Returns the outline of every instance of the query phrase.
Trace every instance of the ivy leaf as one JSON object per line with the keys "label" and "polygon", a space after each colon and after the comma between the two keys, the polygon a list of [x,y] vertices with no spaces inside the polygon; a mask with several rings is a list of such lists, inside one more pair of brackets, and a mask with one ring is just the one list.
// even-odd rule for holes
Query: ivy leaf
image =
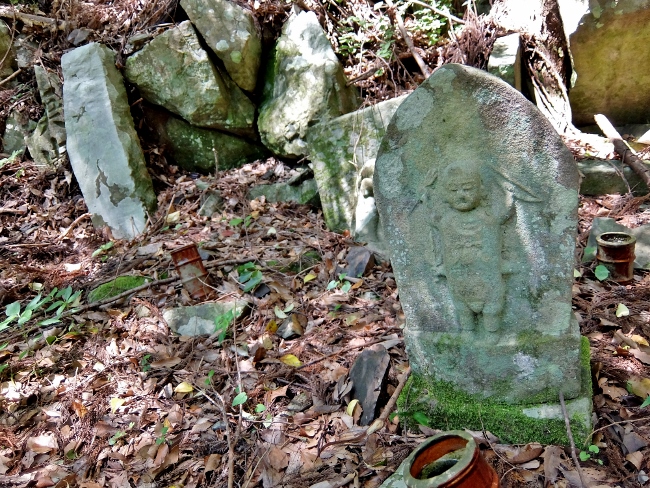
{"label": "ivy leaf", "polygon": [[618,318],[626,316],[629,316],[629,310],[627,306],[622,303],[619,303],[616,310],[616,317]]}
{"label": "ivy leaf", "polygon": [[246,393],[246,392],[243,391],[238,394],[235,397],[232,402],[232,407],[238,406],[243,404],[247,401],[248,397]]}
{"label": "ivy leaf", "polygon": [[326,289],[329,291],[330,290],[334,289],[338,285],[338,281],[334,280],[333,280],[329,282]]}
{"label": "ivy leaf", "polygon": [[347,281],[342,285],[341,290],[342,292],[346,293],[351,289],[352,285],[349,281]]}
{"label": "ivy leaf", "polygon": [[609,277],[609,271],[604,265],[600,264],[595,268],[594,273],[596,277],[599,281],[603,281]]}
{"label": "ivy leaf", "polygon": [[580,460],[584,462],[590,459],[590,455],[586,452],[584,451],[580,451],[579,456]]}
{"label": "ivy leaf", "polygon": [[262,404],[257,404],[255,408],[255,412],[258,413],[260,413],[266,410],[266,407]]}
{"label": "ivy leaf", "polygon": [[641,405],[640,408],[644,408],[650,405],[650,394],[644,401]]}

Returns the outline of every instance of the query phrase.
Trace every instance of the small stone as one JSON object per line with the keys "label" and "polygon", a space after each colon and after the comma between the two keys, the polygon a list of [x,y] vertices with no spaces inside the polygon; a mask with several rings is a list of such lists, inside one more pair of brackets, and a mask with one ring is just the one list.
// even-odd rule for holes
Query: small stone
{"label": "small stone", "polygon": [[305,333],[302,325],[299,320],[297,314],[292,314],[291,316],[284,320],[276,332],[277,335],[287,340],[296,338],[301,336]]}
{"label": "small stone", "polygon": [[248,198],[252,200],[261,196],[265,196],[267,202],[294,202],[300,204],[308,204],[316,206],[320,203],[317,185],[314,179],[309,179],[294,185],[287,182],[265,185],[260,185],[252,187],[248,194]]}
{"label": "small stone", "polygon": [[373,253],[368,249],[364,247],[360,247],[351,247],[346,257],[347,266],[343,271],[347,276],[357,278],[364,276],[373,268],[375,262]]}
{"label": "small stone", "polygon": [[163,312],[163,317],[172,331],[180,335],[185,336],[213,335],[216,327],[215,318],[230,312],[234,311],[236,319],[241,316],[248,306],[248,301],[239,299],[225,302],[213,302],[187,307],[180,307],[167,310]]}
{"label": "small stone", "polygon": [[218,190],[210,190],[201,195],[201,206],[198,211],[199,215],[209,217],[220,210],[223,205],[223,198]]}
{"label": "small stone", "polygon": [[363,412],[359,422],[362,425],[369,425],[375,418],[379,399],[381,395],[385,393],[386,381],[390,357],[386,349],[382,346],[377,344],[363,351],[356,359],[350,371],[349,375],[353,386],[351,392],[351,397],[358,400],[362,406]]}

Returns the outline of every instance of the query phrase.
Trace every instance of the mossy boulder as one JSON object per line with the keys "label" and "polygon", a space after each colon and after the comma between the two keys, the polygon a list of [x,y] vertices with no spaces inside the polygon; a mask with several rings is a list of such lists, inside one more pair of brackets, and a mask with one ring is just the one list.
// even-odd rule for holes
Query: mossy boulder
{"label": "mossy boulder", "polygon": [[248,199],[254,199],[264,195],[267,202],[294,202],[300,204],[307,204],[317,206],[319,203],[319,198],[318,189],[315,180],[313,178],[294,184],[288,182],[284,182],[267,185],[259,185],[251,188],[248,195]]}
{"label": "mossy boulder", "polygon": [[356,109],[359,103],[356,88],[346,86],[346,79],[342,67],[316,17],[313,12],[301,12],[292,15],[283,27],[282,34],[275,46],[266,72],[262,100],[259,111],[258,127],[263,144],[277,155],[293,158],[301,157],[307,154],[306,135],[309,126],[322,121],[342,115]]}
{"label": "mossy boulder", "polygon": [[143,285],[150,279],[142,276],[122,276],[103,284],[89,292],[88,297],[88,302],[91,303],[103,300],[120,294],[124,292]]}
{"label": "mossy boulder", "polygon": [[195,126],[222,129],[231,132],[251,132],[255,110],[254,105],[232,80],[224,73],[219,72],[211,62],[190,22],[185,21],[157,37],[141,50],[129,57],[126,62],[125,76],[132,83],[136,85],[146,100],[163,107],[180,116]]}

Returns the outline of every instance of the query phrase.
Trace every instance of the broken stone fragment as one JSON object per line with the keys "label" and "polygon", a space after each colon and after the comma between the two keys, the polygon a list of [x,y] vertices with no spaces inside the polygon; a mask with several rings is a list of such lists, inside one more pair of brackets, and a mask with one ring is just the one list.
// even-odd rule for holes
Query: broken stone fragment
{"label": "broken stone fragment", "polygon": [[213,65],[201,45],[194,29],[188,20],[160,35],[139,51],[127,58],[125,76],[132,83],[136,85],[145,99],[155,104],[160,105],[177,114],[195,126],[222,129],[233,132],[250,132],[253,123],[255,107],[247,97],[228,76],[219,72]]}
{"label": "broken stone fragment", "polygon": [[133,121],[122,77],[115,66],[115,53],[104,45],[92,43],[63,54],[62,67],[64,78],[63,95],[68,152],[71,164],[89,210],[93,215],[93,222],[96,226],[108,225],[114,237],[120,239],[132,239],[144,231],[148,216],[156,208],[156,198]]}
{"label": "broken stone fragment", "polygon": [[369,425],[375,418],[379,399],[381,395],[385,393],[386,381],[390,357],[387,351],[382,345],[377,344],[365,350],[357,357],[350,371],[349,375],[353,386],[351,392],[351,398],[359,400],[362,407],[363,412],[359,422],[362,425]]}
{"label": "broken stone fragment", "polygon": [[262,51],[261,42],[251,12],[232,2],[225,0],[182,0],[181,5],[194,25],[210,48],[222,61],[229,75],[240,88],[247,91],[253,91],[256,86]]}
{"label": "broken stone fragment", "polygon": [[359,103],[356,88],[346,86],[346,79],[342,67],[318,21],[316,15],[312,12],[294,13],[284,25],[281,36],[276,43],[265,77],[265,83],[259,113],[258,127],[262,141],[267,148],[279,155],[295,158],[307,155],[306,135],[308,127],[318,122],[342,115],[356,109]]}
{"label": "broken stone fragment", "polygon": [[231,301],[203,303],[198,305],[185,307],[179,307],[167,310],[163,312],[163,317],[172,331],[180,335],[188,336],[211,335],[216,332],[216,326],[215,319],[226,314],[232,313],[235,320],[241,316],[248,305],[248,301],[241,299]]}
{"label": "broken stone fragment", "polygon": [[259,185],[250,189],[248,196],[249,199],[254,199],[264,195],[267,202],[294,202],[300,204],[308,204],[316,206],[319,204],[319,197],[317,185],[314,179],[310,178],[298,184],[293,185],[288,182],[284,182],[267,185]]}

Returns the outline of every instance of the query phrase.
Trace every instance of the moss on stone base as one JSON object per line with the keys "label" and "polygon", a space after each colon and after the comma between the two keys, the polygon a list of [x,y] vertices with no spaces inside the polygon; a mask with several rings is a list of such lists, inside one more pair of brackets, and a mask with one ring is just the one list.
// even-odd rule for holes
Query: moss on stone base
{"label": "moss on stone base", "polygon": [[[529,411],[537,408],[551,410],[556,409],[555,405],[543,404],[506,404],[487,399],[480,399],[464,392],[450,383],[412,374],[398,400],[399,415],[411,426],[415,426],[425,418],[429,427],[447,430],[464,429],[489,431],[498,436],[502,442],[517,444],[531,442],[550,444],[568,445],[565,423],[561,415],[554,418],[534,418],[523,413],[524,409]],[[571,423],[573,436],[578,446],[590,436],[591,408],[592,389],[591,382],[589,343],[586,338],[582,338],[581,355],[582,390],[578,399],[566,401]],[[589,399],[581,403],[579,399]],[[575,401],[575,408],[570,407]]]}
{"label": "moss on stone base", "polygon": [[88,293],[88,302],[90,303],[103,300],[107,298],[112,297],[131,289],[135,288],[144,284],[148,279],[141,276],[122,276],[103,284]]}

